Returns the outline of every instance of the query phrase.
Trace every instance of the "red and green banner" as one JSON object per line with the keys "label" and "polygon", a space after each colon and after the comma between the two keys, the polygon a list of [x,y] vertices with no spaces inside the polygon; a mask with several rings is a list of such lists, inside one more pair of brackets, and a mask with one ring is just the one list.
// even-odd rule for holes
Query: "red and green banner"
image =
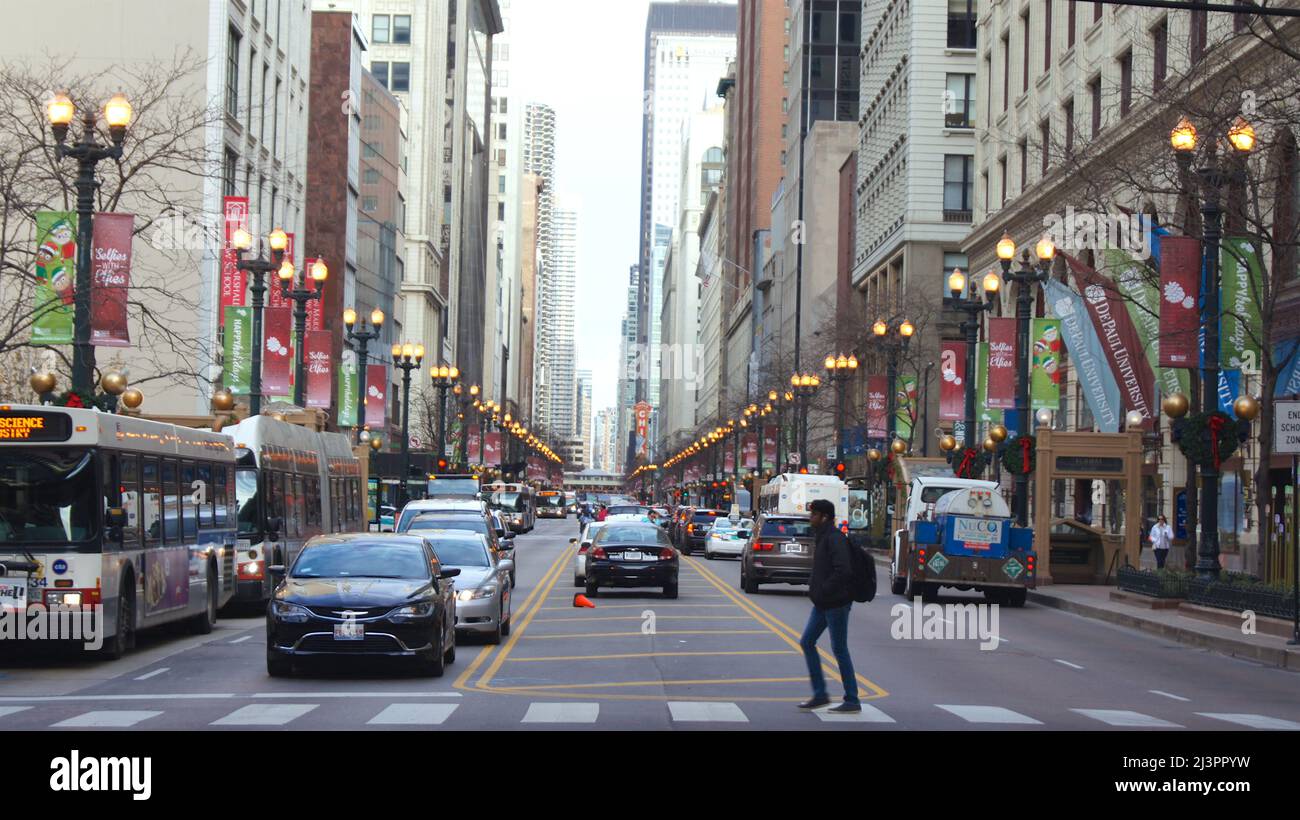
{"label": "red and green banner", "polygon": [[223,198],[223,219],[224,225],[221,264],[219,314],[219,320],[224,327],[226,306],[244,306],[247,283],[247,274],[238,268],[238,251],[231,247],[231,238],[235,230],[241,227],[249,229],[248,197],[235,197],[229,196]]}
{"label": "red and green banner", "polygon": [[939,418],[945,420],[960,420],[964,418],[966,385],[966,347],[964,342],[956,341],[944,341],[941,347],[941,370]]}
{"label": "red and green banner", "polygon": [[291,355],[292,321],[290,308],[263,308],[264,320],[262,362],[262,392],[268,396],[288,396],[291,392],[290,374],[292,361]]}
{"label": "red and green banner", "polygon": [[481,464],[480,451],[482,446],[481,431],[481,426],[472,424],[467,426],[467,460],[473,464]]}
{"label": "red and green banner", "polygon": [[372,432],[381,432],[385,429],[386,421],[386,396],[388,388],[387,366],[383,364],[369,364],[366,368],[367,384],[365,398],[365,415],[364,424],[368,426]]}
{"label": "red and green banner", "polygon": [[918,381],[916,377],[911,375],[904,375],[897,378],[895,398],[896,432],[898,437],[910,441],[915,421],[918,395]]}
{"label": "red and green banner", "polygon": [[867,379],[866,411],[868,434],[869,438],[884,438],[887,433],[887,392],[889,388],[886,375],[870,375]]}
{"label": "red and green banner", "polygon": [[306,331],[304,343],[305,350],[306,406],[314,408],[330,408],[333,384],[333,362],[331,354],[331,337],[328,331]]}
{"label": "red and green banner", "polygon": [[775,427],[768,425],[764,430],[763,461],[765,468],[775,468],[777,459],[777,440]]}
{"label": "red and green banner", "polygon": [[339,370],[337,401],[338,410],[337,417],[337,425],[347,427],[354,427],[358,425],[357,416],[357,402],[359,379],[356,351],[345,347],[342,352]]}
{"label": "red and green banner", "polygon": [[757,466],[757,433],[747,433],[742,438],[742,443],[743,465],[744,469],[755,469]]}
{"label": "red and green banner", "polygon": [[1058,410],[1060,403],[1060,385],[1063,372],[1062,365],[1063,346],[1060,329],[1060,320],[1052,318],[1034,318],[1031,322],[1030,339],[1031,347],[1030,402],[1031,410],[1045,409]]}
{"label": "red and green banner", "polygon": [[989,318],[988,323],[988,364],[985,403],[991,409],[1016,409],[1016,373],[1017,369],[1016,318]]}
{"label": "red and green banner", "polygon": [[484,452],[484,460],[487,465],[496,465],[501,463],[502,449],[501,445],[502,441],[502,432],[488,432],[485,437]]}
{"label": "red and green banner", "polygon": [[75,299],[76,231],[77,215],[70,212],[38,212],[36,216],[37,238],[38,246],[35,265],[36,281],[33,303],[35,318],[32,325],[31,342],[35,345],[70,344],[73,340],[74,303]]}
{"label": "red and green banner", "polygon": [[127,310],[134,220],[133,214],[99,213],[94,216],[91,262],[91,344],[105,347],[130,347]]}
{"label": "red and green banner", "polygon": [[[982,422],[993,423],[1002,421],[1002,413],[993,411],[989,406],[988,398],[989,348],[989,343],[985,342],[977,344],[976,361],[977,368],[976,381],[976,424]],[[969,438],[970,442],[978,443],[972,431]]]}
{"label": "red and green banner", "polygon": [[1197,368],[1199,363],[1198,338],[1200,323],[1198,306],[1201,250],[1199,241],[1194,238],[1178,236],[1163,236],[1160,242],[1161,253],[1160,264],[1160,320],[1161,338],[1159,363],[1162,367],[1181,368]]}
{"label": "red and green banner", "polygon": [[225,329],[223,351],[224,355],[223,386],[238,395],[248,395],[251,388],[252,363],[251,358],[252,330],[252,309],[247,307],[228,306],[223,309],[223,322]]}
{"label": "red and green banner", "polygon": [[[309,300],[306,306],[307,311],[306,326],[307,331],[320,331],[324,330],[323,313],[323,298]],[[308,289],[323,288],[325,283],[315,283],[311,276],[311,267],[317,258],[304,259],[304,266],[300,272],[299,278],[303,287]]]}
{"label": "red and green banner", "polygon": [[1262,271],[1259,250],[1255,242],[1249,238],[1231,237],[1222,240],[1220,305],[1222,313],[1220,328],[1221,368],[1257,371],[1261,366],[1261,316],[1259,307],[1262,296]]}
{"label": "red and green banner", "polygon": [[1110,248],[1104,254],[1107,271],[1111,279],[1115,282],[1132,322],[1138,333],[1148,364],[1154,375],[1159,396],[1190,392],[1188,370],[1161,365],[1161,352],[1165,344],[1165,330],[1161,325],[1161,292],[1158,279],[1147,265],[1137,262],[1125,250]]}

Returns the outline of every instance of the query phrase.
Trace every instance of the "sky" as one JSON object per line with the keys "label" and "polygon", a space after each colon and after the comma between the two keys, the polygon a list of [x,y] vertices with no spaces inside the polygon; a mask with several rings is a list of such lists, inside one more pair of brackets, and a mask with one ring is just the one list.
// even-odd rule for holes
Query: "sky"
{"label": "sky", "polygon": [[619,339],[626,299],[629,267],[636,262],[638,248],[644,41],[649,0],[512,0],[506,10],[511,31],[509,80],[513,105],[541,101],[556,111],[556,178],[559,207],[576,210],[578,223],[576,325],[577,369],[593,371],[593,405],[596,410],[614,406],[616,398]]}

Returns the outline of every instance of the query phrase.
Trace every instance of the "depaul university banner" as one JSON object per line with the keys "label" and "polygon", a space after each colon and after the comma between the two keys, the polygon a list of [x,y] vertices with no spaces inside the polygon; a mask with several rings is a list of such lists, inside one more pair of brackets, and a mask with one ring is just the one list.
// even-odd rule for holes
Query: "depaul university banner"
{"label": "depaul university banner", "polygon": [[1100,432],[1118,432],[1121,417],[1119,388],[1110,370],[1104,353],[1081,296],[1067,286],[1050,278],[1043,285],[1049,308],[1061,321],[1061,327],[1067,349],[1073,358],[1083,392]]}

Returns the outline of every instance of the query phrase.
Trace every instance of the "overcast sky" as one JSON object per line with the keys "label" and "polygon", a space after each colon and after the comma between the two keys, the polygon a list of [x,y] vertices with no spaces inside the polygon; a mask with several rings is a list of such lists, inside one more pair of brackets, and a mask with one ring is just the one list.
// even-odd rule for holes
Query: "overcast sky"
{"label": "overcast sky", "polygon": [[619,333],[626,302],[629,267],[636,262],[640,181],[644,32],[649,0],[513,0],[505,11],[511,30],[509,79],[512,103],[543,102],[556,111],[556,178],[560,207],[577,210],[577,275],[576,324],[577,369],[593,371],[593,409],[612,407],[616,399]]}

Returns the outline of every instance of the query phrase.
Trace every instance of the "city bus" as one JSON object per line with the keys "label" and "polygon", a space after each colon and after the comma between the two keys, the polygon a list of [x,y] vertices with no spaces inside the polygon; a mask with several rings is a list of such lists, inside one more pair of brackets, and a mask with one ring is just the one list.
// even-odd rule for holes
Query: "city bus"
{"label": "city bus", "polygon": [[269,599],[273,584],[268,566],[291,564],[308,538],[325,533],[365,531],[367,527],[360,464],[346,435],[316,431],[260,414],[223,429],[222,434],[232,440],[236,459],[235,486],[238,509],[238,545],[236,601],[262,603]]}
{"label": "city bus", "polygon": [[561,491],[553,490],[542,490],[536,495],[537,517],[567,518],[568,510],[565,497]]}
{"label": "city bus", "polygon": [[83,612],[82,621],[97,622],[104,656],[117,659],[133,646],[136,631],[185,620],[199,634],[211,633],[219,608],[231,599],[235,585],[235,448],[230,438],[213,432],[80,408],[0,404],[0,582],[0,611],[23,612],[29,620],[47,618],[54,627],[54,613],[42,614],[46,607]]}
{"label": "city bus", "polygon": [[526,484],[497,482],[482,487],[482,498],[488,502],[490,507],[501,512],[509,527],[514,533],[530,532],[534,528],[537,511],[533,487]]}

